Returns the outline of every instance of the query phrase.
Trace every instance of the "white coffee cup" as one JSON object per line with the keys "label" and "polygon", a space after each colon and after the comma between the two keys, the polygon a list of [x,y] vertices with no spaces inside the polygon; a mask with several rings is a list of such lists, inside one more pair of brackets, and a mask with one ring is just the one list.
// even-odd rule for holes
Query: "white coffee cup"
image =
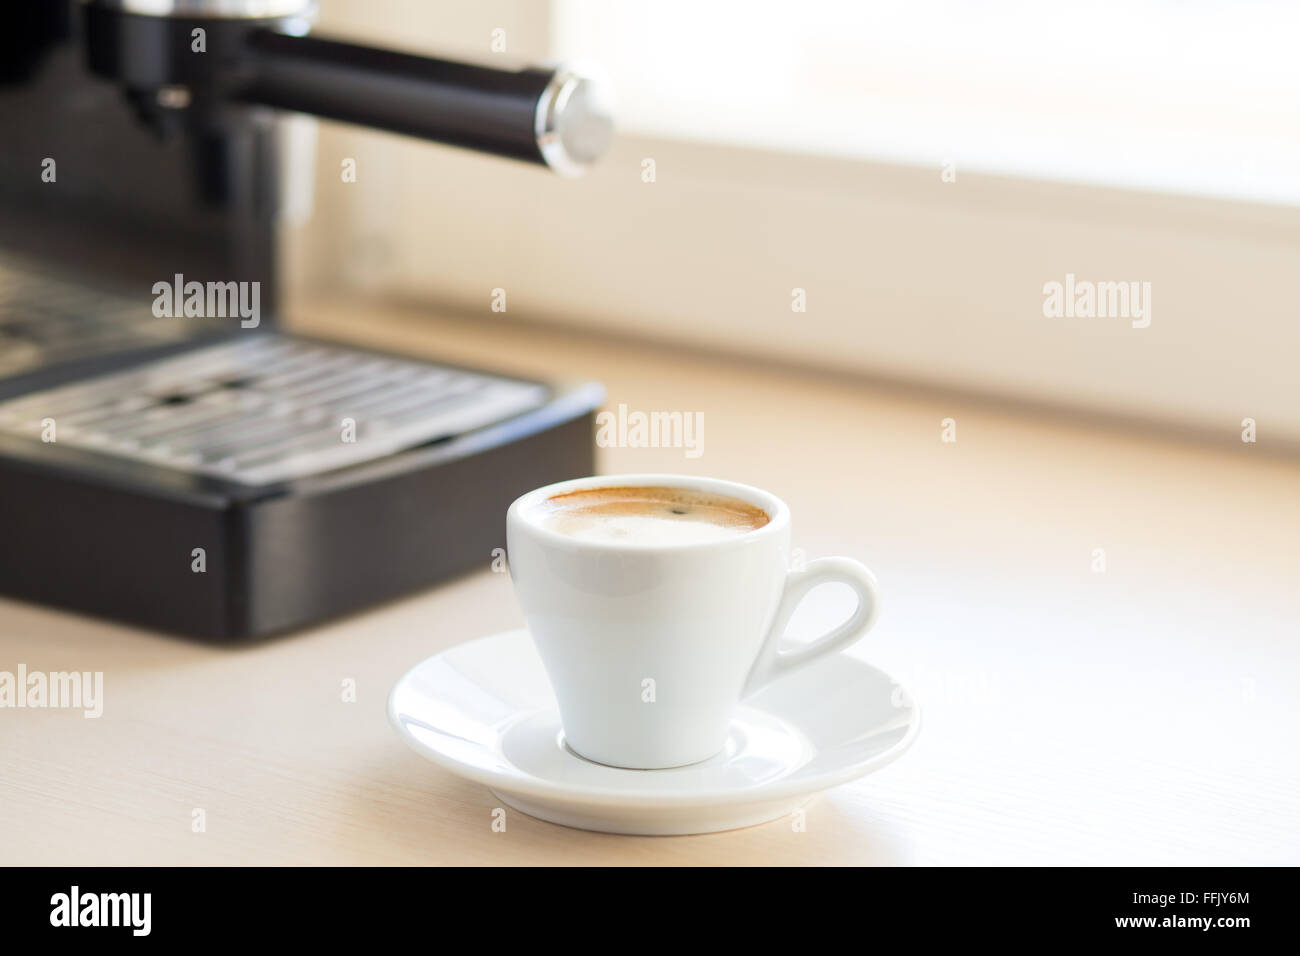
{"label": "white coffee cup", "polygon": [[[789,509],[780,499],[760,489],[728,481],[693,476],[640,474],[584,478],[541,487],[518,498],[507,512],[507,556],[517,596],[557,698],[566,744],[580,756],[602,764],[635,769],[667,768],[704,761],[722,750],[737,703],[792,669],[845,648],[863,636],[878,616],[879,600],[875,578],[865,565],[843,556],[810,560],[803,568],[789,569],[791,526]],[[771,520],[761,527],[716,540],[683,543],[597,542],[567,535],[544,525],[547,498],[583,489],[631,486],[679,487],[736,498],[762,509]],[[848,619],[812,643],[790,650],[777,650],[787,624],[800,601],[813,587],[826,582],[844,582],[857,593],[858,607]]]}

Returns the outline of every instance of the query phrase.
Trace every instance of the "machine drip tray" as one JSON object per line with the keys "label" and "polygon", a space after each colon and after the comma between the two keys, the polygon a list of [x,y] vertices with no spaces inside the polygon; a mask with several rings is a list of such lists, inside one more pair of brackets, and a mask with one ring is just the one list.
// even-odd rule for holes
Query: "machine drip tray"
{"label": "machine drip tray", "polygon": [[251,486],[320,474],[468,432],[545,405],[550,391],[546,386],[432,363],[293,338],[277,333],[263,333],[246,340],[207,346],[107,375],[25,395],[0,404],[0,432],[105,454],[189,473],[204,474]]}
{"label": "machine drip tray", "polygon": [[110,369],[21,391],[0,402],[0,593],[190,636],[227,640],[280,633],[409,593],[471,568],[486,568],[505,541],[504,514],[512,499],[534,487],[594,472],[593,416],[605,393],[595,382],[560,387],[299,337],[267,329],[200,343],[163,357],[125,357]]}

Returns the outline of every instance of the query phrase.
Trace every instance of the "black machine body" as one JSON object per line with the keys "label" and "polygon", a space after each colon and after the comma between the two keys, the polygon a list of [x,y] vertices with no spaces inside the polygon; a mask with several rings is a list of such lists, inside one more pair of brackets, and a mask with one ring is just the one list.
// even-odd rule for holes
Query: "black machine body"
{"label": "black machine body", "polygon": [[[593,382],[562,386],[303,338],[281,331],[276,254],[282,110],[311,112],[576,173],[603,151],[611,132],[606,96],[597,81],[563,67],[502,71],[310,37],[311,4],[273,0],[134,4],[128,0],[20,4],[0,42],[0,464],[0,593],[185,635],[226,640],[278,633],[404,594],[489,561],[503,541],[507,503],[533,486],[593,472],[593,415],[604,394]],[[154,289],[176,278],[179,285],[258,290],[256,322],[231,314],[157,314]],[[352,423],[352,440],[337,439],[341,420]]]}

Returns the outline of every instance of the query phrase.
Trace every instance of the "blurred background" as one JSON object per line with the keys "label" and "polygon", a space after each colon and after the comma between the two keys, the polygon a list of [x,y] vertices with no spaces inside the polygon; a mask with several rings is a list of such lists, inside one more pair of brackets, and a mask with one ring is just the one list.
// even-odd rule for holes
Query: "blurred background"
{"label": "blurred background", "polygon": [[[1277,0],[1232,4],[1171,0],[1069,4],[958,1],[657,4],[653,7],[582,0],[498,0],[475,4],[326,0],[317,29],[393,46],[481,60],[591,59],[607,69],[618,96],[619,135],[612,153],[581,183],[537,176],[532,169],[341,124],[320,123],[315,185],[292,163],[293,189],[315,191],[315,218],[287,236],[295,297],[350,292],[447,314],[490,315],[492,289],[507,289],[510,321],[563,326],[992,396],[1192,431],[1209,441],[1240,444],[1243,417],[1254,419],[1271,449],[1300,447],[1295,361],[1300,342],[1292,284],[1299,255],[1300,69],[1290,47],[1300,10]],[[1140,329],[1121,318],[1045,317],[1044,286],[1069,276],[1088,282],[1150,283],[1150,325]],[[357,159],[357,182],[340,181],[342,158]],[[806,312],[792,313],[793,289],[806,290]]]}

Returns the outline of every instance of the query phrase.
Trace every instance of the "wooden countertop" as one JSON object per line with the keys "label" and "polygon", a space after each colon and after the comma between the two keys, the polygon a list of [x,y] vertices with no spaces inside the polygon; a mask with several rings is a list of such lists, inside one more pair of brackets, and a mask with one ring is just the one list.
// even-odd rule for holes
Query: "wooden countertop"
{"label": "wooden countertop", "polygon": [[[509,812],[506,833],[492,831],[493,796],[412,754],[386,723],[385,695],[401,672],[444,647],[521,624],[507,576],[483,571],[363,614],[249,648],[212,647],[10,601],[0,601],[0,670],[103,670],[104,716],[88,721],[77,711],[0,709],[0,859],[9,864],[974,864],[1300,864],[1300,705],[1300,463],[1238,441],[1231,421],[1221,442],[1202,442],[820,375],[538,329],[495,319],[444,321],[366,306],[327,305],[295,325],[322,334],[515,372],[604,381],[611,407],[704,412],[703,455],[687,459],[681,449],[602,449],[602,471],[674,471],[718,475],[768,487],[792,506],[796,545],[809,554],[853,554],[875,568],[886,609],[863,654],[907,682],[927,713],[915,748],[881,772],[823,794],[809,806],[804,833],[783,822],[701,837],[636,838],[575,831]],[[806,622],[835,612],[833,595],[810,608]],[[343,679],[357,681],[357,703],[340,702]],[[957,442],[940,441],[942,419],[956,419]],[[194,809],[205,810],[206,832],[192,832]],[[1093,571],[1095,549],[1104,549],[1105,572]]]}

